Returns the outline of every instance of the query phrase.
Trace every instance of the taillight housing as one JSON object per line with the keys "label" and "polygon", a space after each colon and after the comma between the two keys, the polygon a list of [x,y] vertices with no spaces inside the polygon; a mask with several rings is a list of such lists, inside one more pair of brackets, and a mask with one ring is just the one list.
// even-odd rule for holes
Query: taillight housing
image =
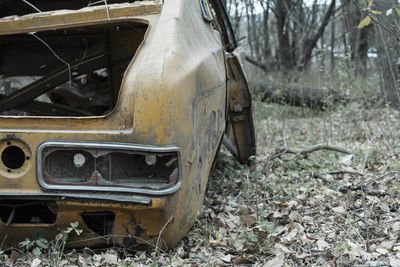
{"label": "taillight housing", "polygon": [[72,142],[54,141],[41,144],[38,149],[37,156],[38,181],[42,188],[46,190],[114,192],[147,194],[154,195],[170,194],[178,190],[182,181],[182,172],[179,148],[174,146],[168,146],[162,147],[116,143]]}

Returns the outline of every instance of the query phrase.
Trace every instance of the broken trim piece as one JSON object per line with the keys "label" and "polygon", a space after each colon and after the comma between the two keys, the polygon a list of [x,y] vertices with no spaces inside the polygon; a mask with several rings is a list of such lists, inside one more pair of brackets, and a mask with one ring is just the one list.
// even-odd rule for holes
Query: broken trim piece
{"label": "broken trim piece", "polygon": [[[158,146],[136,145],[117,143],[105,143],[83,142],[57,141],[51,141],[49,142],[45,142],[40,145],[37,150],[37,175],[40,186],[45,190],[70,191],[90,191],[105,192],[128,193],[133,193],[159,196],[171,194],[178,191],[182,183],[183,170],[182,165],[181,155],[179,147],[173,146]],[[46,148],[54,148],[91,149],[118,150],[125,151],[131,151],[155,153],[163,153],[174,152],[177,154],[178,162],[177,164],[178,168],[178,179],[175,185],[164,189],[154,189],[132,188],[113,186],[89,186],[49,184],[45,181],[43,170],[43,153]]]}

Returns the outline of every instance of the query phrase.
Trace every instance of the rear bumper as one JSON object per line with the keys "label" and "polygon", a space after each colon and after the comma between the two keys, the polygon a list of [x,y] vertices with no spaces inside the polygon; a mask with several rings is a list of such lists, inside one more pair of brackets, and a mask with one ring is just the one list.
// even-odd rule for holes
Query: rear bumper
{"label": "rear bumper", "polygon": [[[12,218],[8,222],[4,220],[5,214],[5,205],[2,206],[0,214],[2,218],[0,222],[0,237],[4,242],[4,247],[18,247],[18,243],[28,238],[34,240],[40,237],[44,237],[48,240],[55,240],[56,236],[64,230],[70,227],[71,223],[79,222],[77,229],[83,230],[79,236],[73,231],[69,233],[66,245],[69,247],[82,247],[86,246],[95,247],[112,245],[130,247],[128,246],[147,245],[152,245],[160,232],[163,226],[168,220],[165,215],[166,199],[150,199],[150,203],[146,203],[140,204],[97,201],[83,199],[78,201],[69,198],[39,197],[26,196],[18,199],[19,203],[24,200],[25,207],[41,214],[41,218],[45,218],[45,213],[54,213],[53,218],[48,219],[49,215],[44,221],[35,221],[33,216],[30,220],[27,217],[25,223],[21,218],[22,209],[15,208],[13,213],[11,212],[9,216],[13,216],[17,223],[12,223]],[[29,201],[36,203],[31,205]],[[51,208],[47,206],[50,202]]]}

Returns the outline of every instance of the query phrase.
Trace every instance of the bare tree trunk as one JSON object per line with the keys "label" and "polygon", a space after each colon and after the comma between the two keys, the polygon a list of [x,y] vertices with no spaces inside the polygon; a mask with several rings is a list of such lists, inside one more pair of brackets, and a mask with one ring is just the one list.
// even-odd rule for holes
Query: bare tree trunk
{"label": "bare tree trunk", "polygon": [[271,56],[271,51],[270,44],[269,39],[270,41],[269,34],[269,15],[270,7],[268,3],[264,3],[264,2],[265,1],[261,0],[260,3],[262,7],[263,11],[263,56],[263,60],[264,64],[267,64]]}
{"label": "bare tree trunk", "polygon": [[320,61],[320,69],[325,69],[325,62],[326,58],[325,47],[325,41],[324,34],[322,34],[320,38],[320,54],[321,52]]}
{"label": "bare tree trunk", "polygon": [[316,33],[311,39],[307,40],[304,55],[305,56],[301,59],[299,68],[301,69],[307,66],[311,59],[312,53],[312,52],[316,45],[318,41],[321,37],[325,30],[330,20],[330,19],[334,12],[334,9],[336,5],[336,1],[332,0],[327,12],[326,13],[321,24],[318,29]]}
{"label": "bare tree trunk", "polygon": [[250,10],[252,5],[253,5],[253,0],[248,0],[245,5],[246,9],[247,28],[247,37],[250,50],[251,57],[254,58],[255,58],[255,51],[253,43],[255,36],[253,36],[253,30],[252,28],[256,25],[252,25],[251,12]]}
{"label": "bare tree trunk", "polygon": [[[384,101],[394,106],[400,106],[400,96],[399,89],[397,85],[397,82],[399,78],[399,72],[396,63],[399,56],[399,46],[395,37],[393,36],[379,25],[375,24],[376,44],[380,66],[381,80],[381,91]],[[388,28],[395,32],[396,22],[397,16],[380,16],[379,21]],[[384,12],[392,7],[396,1],[376,1],[375,4],[377,10],[381,10]]]}
{"label": "bare tree trunk", "polygon": [[250,13],[251,27],[252,39],[254,42],[253,44],[255,55],[258,59],[260,56],[260,44],[259,40],[260,36],[257,33],[257,29],[259,29],[259,26],[257,25],[256,18],[254,12],[254,1],[252,0],[248,2],[250,2]]}
{"label": "bare tree trunk", "polygon": [[302,54],[304,50],[304,38],[306,34],[307,36],[307,32],[305,29],[306,22],[305,19],[305,12],[303,6],[303,0],[297,0],[296,5],[296,9],[295,11],[296,15],[294,23],[294,29],[292,45],[294,52],[294,56],[296,64],[297,65],[298,65],[298,61],[301,57],[302,59]]}
{"label": "bare tree trunk", "polygon": [[335,20],[332,20],[331,23],[331,43],[330,63],[330,70],[333,74],[333,72],[335,68],[335,35]]}
{"label": "bare tree trunk", "polygon": [[243,10],[243,8],[240,8],[240,13],[239,10],[239,6],[241,2],[240,0],[234,0],[235,11],[234,14],[235,14],[233,20],[233,29],[236,35],[236,36],[240,36],[240,24],[242,16]]}
{"label": "bare tree trunk", "polygon": [[350,44],[351,50],[351,60],[353,64],[356,74],[365,78],[367,71],[368,47],[369,48],[368,38],[370,34],[371,30],[370,26],[359,29],[358,30],[357,26],[362,19],[364,15],[357,6],[355,6],[352,0],[342,0],[342,4],[344,13],[346,28],[349,33]]}
{"label": "bare tree trunk", "polygon": [[293,69],[294,65],[293,57],[292,59],[291,54],[291,49],[289,41],[289,33],[287,25],[287,18],[288,12],[286,8],[287,4],[286,0],[276,0],[275,7],[275,11],[277,27],[278,42],[279,46],[278,51],[280,65],[285,69],[283,70],[288,70]]}

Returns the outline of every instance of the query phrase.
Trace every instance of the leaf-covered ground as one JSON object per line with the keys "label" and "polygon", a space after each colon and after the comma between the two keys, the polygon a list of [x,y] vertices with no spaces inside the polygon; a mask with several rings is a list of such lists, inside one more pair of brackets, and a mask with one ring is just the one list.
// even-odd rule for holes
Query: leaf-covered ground
{"label": "leaf-covered ground", "polygon": [[[255,115],[257,131],[258,151],[255,167],[249,168],[240,165],[224,150],[210,181],[202,212],[195,225],[178,247],[165,253],[156,254],[152,251],[134,253],[116,249],[94,252],[88,249],[81,252],[64,255],[59,262],[59,266],[229,266],[233,265],[282,266],[400,266],[400,215],[399,183],[400,171],[399,112],[388,108],[374,108],[367,109],[355,104],[329,111],[314,112],[307,109],[267,104],[255,101]],[[54,264],[53,257],[45,251],[39,256],[29,255],[13,259],[16,265],[37,266]],[[284,151],[306,149],[317,144],[333,145],[348,150],[350,154],[333,151],[321,150],[306,154],[289,154]],[[11,265],[10,254],[3,255],[3,265]]]}

